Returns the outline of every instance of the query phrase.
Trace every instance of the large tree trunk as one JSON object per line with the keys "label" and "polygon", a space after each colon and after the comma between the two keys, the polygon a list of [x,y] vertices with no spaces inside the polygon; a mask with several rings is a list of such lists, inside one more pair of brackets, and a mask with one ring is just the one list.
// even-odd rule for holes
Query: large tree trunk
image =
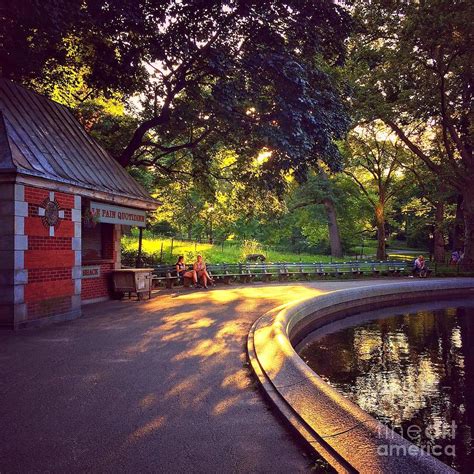
{"label": "large tree trunk", "polygon": [[386,260],[386,254],[385,231],[385,226],[384,203],[378,202],[375,208],[375,216],[377,231],[377,239],[378,243],[377,248],[377,259],[382,260]]}
{"label": "large tree trunk", "polygon": [[440,263],[444,263],[445,259],[445,242],[443,229],[444,225],[444,201],[437,201],[435,208],[435,220],[433,236],[434,250],[434,258],[435,262]]}
{"label": "large tree trunk", "polygon": [[462,262],[462,266],[467,269],[474,269],[474,187],[467,188],[463,194],[463,204],[464,226],[464,254]]}
{"label": "large tree trunk", "polygon": [[342,247],[339,229],[337,221],[336,209],[333,201],[329,198],[326,198],[322,201],[326,211],[328,224],[329,238],[331,250],[331,256],[339,258],[343,256]]}

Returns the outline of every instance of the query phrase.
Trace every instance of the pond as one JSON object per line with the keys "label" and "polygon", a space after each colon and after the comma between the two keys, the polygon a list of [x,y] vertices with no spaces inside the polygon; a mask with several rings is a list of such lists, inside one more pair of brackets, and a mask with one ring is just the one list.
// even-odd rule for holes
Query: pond
{"label": "pond", "polygon": [[474,301],[461,300],[454,302],[440,302],[433,304],[392,308],[356,315],[326,326],[308,335],[296,348],[299,354],[307,364],[329,384],[380,421],[450,466],[462,472],[474,472],[474,445],[473,441],[474,423]]}

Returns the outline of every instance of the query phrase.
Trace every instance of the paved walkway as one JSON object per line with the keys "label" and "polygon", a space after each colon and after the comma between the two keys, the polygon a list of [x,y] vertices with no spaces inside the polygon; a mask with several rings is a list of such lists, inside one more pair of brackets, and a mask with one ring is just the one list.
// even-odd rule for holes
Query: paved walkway
{"label": "paved walkway", "polygon": [[310,470],[310,462],[292,436],[270,411],[259,392],[247,366],[245,352],[246,336],[253,321],[263,313],[283,303],[341,288],[384,283],[388,280],[357,282],[318,282],[220,287],[210,290],[181,290],[161,292],[150,301],[109,302],[85,307],[84,318],[43,328],[16,332],[0,332],[0,472],[174,472],[304,472]]}

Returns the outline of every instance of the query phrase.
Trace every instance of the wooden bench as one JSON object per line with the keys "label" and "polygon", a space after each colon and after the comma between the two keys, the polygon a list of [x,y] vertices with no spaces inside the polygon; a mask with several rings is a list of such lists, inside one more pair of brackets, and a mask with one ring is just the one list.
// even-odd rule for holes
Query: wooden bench
{"label": "wooden bench", "polygon": [[372,262],[371,265],[371,269],[373,274],[375,275],[379,275],[381,272],[382,267],[381,266],[380,262]]}
{"label": "wooden bench", "polygon": [[246,269],[244,264],[229,264],[223,263],[221,264],[211,264],[207,265],[207,270],[210,276],[215,280],[220,280],[227,284],[236,279],[243,281],[250,281],[253,276],[249,270],[250,269]]}
{"label": "wooden bench", "polygon": [[157,284],[155,283],[164,283],[166,287],[166,288],[170,289],[174,286],[172,285],[179,283],[180,279],[176,276],[171,276],[173,275],[169,274],[166,276],[156,276],[156,275],[152,277],[152,284],[153,288],[156,288]]}
{"label": "wooden bench", "polygon": [[277,271],[278,273],[278,277],[279,281],[286,281],[289,277],[290,276],[289,272],[287,268],[284,264],[276,264]]}
{"label": "wooden bench", "polygon": [[[324,263],[320,262],[308,263],[270,263],[208,264],[207,269],[211,277],[216,281],[221,281],[227,284],[237,280],[243,283],[249,283],[256,279],[267,282],[274,278],[284,282],[292,277],[307,279],[311,277],[323,277],[361,276],[365,274],[382,275],[405,275],[410,266],[407,262],[399,261],[355,261],[347,262]],[[191,278],[178,278],[174,265],[161,265],[154,268],[153,283],[158,284],[163,284],[169,289],[178,283],[188,287],[192,282]],[[432,271],[428,270],[428,274]]]}
{"label": "wooden bench", "polygon": [[344,264],[336,264],[332,273],[333,276],[342,276],[346,273],[348,273],[347,268]]}
{"label": "wooden bench", "polygon": [[400,262],[400,263],[395,262],[388,265],[388,273],[397,275],[401,275],[405,273],[406,269],[405,263],[404,262]]}
{"label": "wooden bench", "polygon": [[180,278],[177,276],[175,266],[171,265],[161,265],[154,268],[153,272],[152,281],[153,286],[156,287],[156,284],[164,283],[167,288],[172,288],[174,284],[179,283]]}
{"label": "wooden bench", "polygon": [[[175,285],[181,284],[185,287],[189,287],[193,282],[192,278],[186,277],[179,277],[177,274],[175,265],[162,265],[154,267],[153,283],[159,283],[164,283],[167,289],[171,289]],[[186,271],[192,271],[192,265],[187,265]]]}
{"label": "wooden bench", "polygon": [[351,271],[352,275],[357,276],[361,276],[364,274],[363,270],[358,262],[354,264],[351,264]]}
{"label": "wooden bench", "polygon": [[303,264],[281,263],[282,264],[277,264],[279,269],[278,272],[280,280],[285,281],[292,276],[297,276],[304,277],[306,280],[310,274],[310,271],[305,270]]}
{"label": "wooden bench", "polygon": [[243,283],[250,283],[256,276],[255,272],[252,271],[253,265],[248,263],[244,263],[246,264],[239,264],[240,281]]}
{"label": "wooden bench", "polygon": [[263,281],[267,282],[271,280],[275,273],[270,270],[275,270],[275,266],[273,264],[259,263],[251,264],[246,264],[246,268],[247,272],[252,274],[254,278],[259,278]]}
{"label": "wooden bench", "polygon": [[241,274],[239,270],[239,264],[228,264],[224,263],[222,264],[211,264],[207,266],[208,274],[215,280],[220,280],[229,285],[231,281],[237,278],[240,278]]}
{"label": "wooden bench", "polygon": [[325,269],[323,264],[321,263],[315,263],[311,265],[312,270],[311,274],[318,277],[324,277],[328,275],[327,271]]}
{"label": "wooden bench", "polygon": [[343,262],[345,263],[339,263],[335,264],[335,270],[334,275],[337,276],[341,276],[354,274],[353,269],[353,267],[351,263],[347,263]]}

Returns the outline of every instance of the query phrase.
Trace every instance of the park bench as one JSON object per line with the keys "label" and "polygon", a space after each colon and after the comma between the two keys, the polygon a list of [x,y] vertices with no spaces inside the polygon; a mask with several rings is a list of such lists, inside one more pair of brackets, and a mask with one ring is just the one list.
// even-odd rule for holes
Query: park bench
{"label": "park bench", "polygon": [[[224,263],[218,264],[208,264],[207,268],[210,275],[214,280],[229,284],[233,281],[239,281],[243,283],[249,283],[257,279],[266,282],[270,281],[274,278],[283,281],[288,281],[291,277],[308,279],[312,277],[322,278],[326,277],[361,276],[365,274],[382,275],[404,275],[411,266],[407,262],[399,261],[353,261],[347,262],[324,263],[320,262],[308,263],[250,263],[228,264]],[[189,278],[178,278],[174,265],[160,265],[154,268],[153,282],[155,286],[161,284],[171,289],[175,284],[182,284],[188,287],[193,281]]]}
{"label": "park bench", "polygon": [[[154,268],[153,277],[153,283],[155,287],[160,284],[164,284],[168,290],[177,284],[183,284],[186,288],[192,284],[192,279],[188,277],[180,278],[177,275],[176,269],[174,265],[159,265]],[[208,273],[213,279],[220,280],[227,284],[229,284],[231,280],[238,278],[242,279],[246,281],[250,275],[249,274],[243,275],[239,267],[239,264],[230,265],[226,264],[213,264],[207,266]],[[187,270],[191,270],[193,265],[187,265]]]}
{"label": "park bench", "polygon": [[279,266],[279,274],[280,280],[286,281],[289,277],[294,276],[305,277],[303,278],[307,279],[310,273],[310,272],[304,269],[304,264],[287,263],[275,264]]}
{"label": "park bench", "polygon": [[270,270],[275,270],[274,264],[258,263],[247,263],[245,265],[247,274],[252,274],[254,278],[259,278],[263,281],[271,281],[272,276],[276,274]]}
{"label": "park bench", "polygon": [[172,288],[174,284],[180,283],[180,279],[177,275],[175,265],[162,265],[154,267],[152,281],[153,288],[154,287],[163,282],[166,288]]}
{"label": "park bench", "polygon": [[336,276],[353,275],[358,275],[362,274],[362,271],[359,266],[355,266],[352,262],[345,262],[343,263],[339,263],[335,264],[335,268],[333,272],[332,271],[332,275]]}
{"label": "park bench", "polygon": [[285,264],[277,263],[263,264],[246,264],[246,272],[249,272],[253,274],[255,279],[259,277],[262,281],[271,281],[273,277],[282,280],[289,276]]}
{"label": "park bench", "polygon": [[[311,264],[305,264],[304,266],[305,270],[301,272],[306,279],[308,275],[309,276],[323,277],[336,276],[341,276],[345,274],[350,272],[348,264],[344,263],[315,263]],[[304,274],[307,273],[307,275]]]}
{"label": "park bench", "polygon": [[335,276],[342,276],[350,273],[350,268],[347,264],[343,263],[339,263],[335,265],[335,266],[333,274]]}
{"label": "park bench", "polygon": [[351,271],[352,275],[357,276],[362,276],[364,273],[363,269],[359,263],[360,262],[356,262],[351,264]]}
{"label": "park bench", "polygon": [[239,264],[240,278],[241,282],[244,283],[250,283],[256,276],[255,272],[253,270],[253,265],[249,263],[244,263],[246,264]]}
{"label": "park bench", "polygon": [[209,274],[214,280],[218,280],[222,281],[226,284],[231,284],[229,283],[237,278],[241,278],[241,274],[239,264],[228,264],[225,263],[221,264],[211,264],[207,265],[207,269]]}
{"label": "park bench", "polygon": [[327,271],[325,269],[323,264],[321,263],[315,263],[311,265],[312,270],[311,274],[315,276],[322,277],[324,277],[328,275]]}
{"label": "park bench", "polygon": [[289,275],[290,275],[287,268],[286,269],[285,265],[279,264],[275,264],[277,265],[278,273],[278,278],[280,281],[284,281],[288,279]]}
{"label": "park bench", "polygon": [[405,273],[406,269],[406,267],[405,262],[393,262],[388,265],[388,273],[390,274],[401,275]]}
{"label": "park bench", "polygon": [[372,272],[374,275],[378,275],[381,274],[383,267],[382,268],[383,262],[370,262]]}

